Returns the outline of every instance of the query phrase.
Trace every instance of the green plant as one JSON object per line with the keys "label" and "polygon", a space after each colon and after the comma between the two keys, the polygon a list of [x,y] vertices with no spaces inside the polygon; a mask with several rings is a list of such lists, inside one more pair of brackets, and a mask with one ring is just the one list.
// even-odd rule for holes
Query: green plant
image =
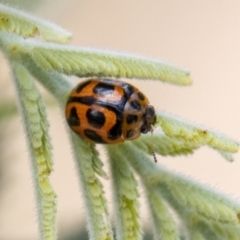
{"label": "green plant", "polygon": [[[189,238],[193,240],[216,239],[239,239],[240,231],[239,221],[240,217],[240,204],[223,195],[184,177],[179,176],[168,171],[161,166],[154,163],[152,157],[152,146],[155,152],[163,156],[169,155],[173,156],[191,154],[200,147],[206,145],[216,150],[229,161],[233,160],[231,153],[237,152],[239,144],[231,139],[210,130],[190,123],[158,111],[157,126],[161,127],[161,131],[156,130],[153,135],[142,136],[137,140],[116,145],[106,145],[112,174],[108,178],[112,180],[115,201],[116,229],[118,239],[142,239],[142,228],[139,215],[139,199],[138,184],[134,174],[137,173],[145,189],[151,215],[156,239],[178,239]],[[37,80],[54,95],[63,111],[69,93],[73,86],[69,80],[68,75],[75,75],[79,77],[102,76],[159,80],[180,85],[187,85],[191,84],[190,74],[186,71],[169,64],[156,60],[135,56],[69,46],[65,45],[70,41],[71,35],[66,31],[56,26],[0,4],[0,46],[9,62],[20,105],[32,162],[38,210],[40,234],[42,239],[57,240],[56,213],[56,195],[49,180],[49,176],[52,170],[51,142],[48,132],[48,123],[43,102],[33,80]],[[73,133],[69,132],[85,202],[87,220],[90,239],[113,239],[113,235],[107,203],[100,179],[108,176],[103,169],[103,165],[94,144],[86,142]],[[179,230],[172,211],[174,211],[185,230]],[[36,35],[41,35],[41,40],[34,39]]]}

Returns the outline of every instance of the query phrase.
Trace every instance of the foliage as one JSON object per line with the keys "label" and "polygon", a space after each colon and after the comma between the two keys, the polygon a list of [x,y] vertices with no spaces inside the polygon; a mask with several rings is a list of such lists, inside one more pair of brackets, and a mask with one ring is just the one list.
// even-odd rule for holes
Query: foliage
{"label": "foliage", "polygon": [[[0,4],[0,46],[11,67],[13,82],[15,84],[32,162],[33,176],[38,207],[39,226],[41,239],[57,240],[56,213],[56,195],[49,180],[53,164],[51,152],[51,139],[48,132],[49,128],[45,108],[40,94],[33,81],[38,80],[48,90],[52,93],[59,103],[59,107],[63,110],[69,93],[73,86],[68,75],[75,75],[79,77],[96,77],[129,78],[158,80],[179,85],[188,85],[192,82],[189,72],[162,61],[135,56],[65,45],[70,41],[71,34],[57,26],[6,6]],[[111,167],[111,174],[109,178],[113,183],[113,188],[115,203],[114,209],[116,217],[115,226],[118,239],[142,239],[142,226],[140,221],[139,186],[136,176],[137,174],[145,190],[146,196],[152,219],[155,239],[164,239],[173,240],[189,238],[193,240],[216,239],[239,239],[240,233],[239,219],[240,215],[240,204],[217,192],[189,179],[169,172],[163,166],[153,163],[152,150],[163,156],[171,156],[191,154],[197,149],[206,145],[216,150],[229,161],[234,161],[231,154],[237,152],[239,144],[233,140],[203,127],[196,125],[158,111],[158,118],[156,126],[162,130],[155,130],[153,136],[149,135],[143,136],[137,140],[116,145],[105,146],[108,153],[108,157]],[[102,163],[94,144],[86,142],[73,133],[69,132],[70,139],[78,169],[79,178],[85,201],[86,216],[88,221],[87,225],[90,239],[113,239],[113,234],[108,206],[103,187],[100,180],[108,175],[104,172]],[[181,231],[178,225],[176,218],[181,222]]]}

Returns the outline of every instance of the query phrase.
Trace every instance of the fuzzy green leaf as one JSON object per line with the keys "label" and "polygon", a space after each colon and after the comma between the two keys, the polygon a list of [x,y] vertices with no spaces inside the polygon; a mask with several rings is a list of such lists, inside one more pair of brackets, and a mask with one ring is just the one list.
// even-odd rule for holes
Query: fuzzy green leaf
{"label": "fuzzy green leaf", "polygon": [[25,38],[29,37],[33,37],[40,34],[44,40],[49,41],[61,43],[66,43],[70,41],[71,35],[70,33],[54,24],[45,21],[37,18],[21,11],[14,9],[0,3],[0,30],[6,30],[4,31],[15,33],[24,37]]}
{"label": "fuzzy green leaf", "polygon": [[[228,236],[232,236],[233,240],[235,236],[240,235],[240,220],[239,222],[240,205],[222,194],[212,191],[214,190],[199,184],[191,180],[169,172],[159,165],[157,165],[150,159],[146,153],[140,152],[138,148],[131,143],[126,144],[121,144],[116,147],[111,145],[112,151],[124,152],[125,157],[140,176],[144,184],[149,195],[154,194],[150,192],[157,192],[172,206],[182,219],[183,223],[187,223],[186,218],[193,214],[194,214],[196,221],[203,221],[207,224],[209,228],[217,230],[216,226],[219,226],[219,229],[224,229]],[[220,233],[221,237],[224,233]]]}
{"label": "fuzzy green leaf", "polygon": [[165,113],[158,113],[158,118],[156,126],[160,126],[166,135],[170,137],[170,138],[174,138],[182,140],[188,144],[189,143],[198,147],[206,145],[210,147],[219,151],[223,157],[224,157],[228,160],[232,160],[230,153],[236,153],[239,148],[239,143],[232,139],[222,134],[220,134],[207,128],[203,127],[197,125],[175,117]]}
{"label": "fuzzy green leaf", "polygon": [[139,203],[138,198],[139,196],[137,188],[137,183],[131,170],[128,163],[126,161],[124,156],[119,152],[114,149],[113,151],[110,145],[108,149],[110,160],[112,173],[114,193],[115,197],[116,224],[117,238],[123,240],[128,240],[142,239],[142,232],[140,223],[139,208]]}
{"label": "fuzzy green leaf", "polygon": [[15,36],[14,38],[5,34],[2,41],[2,46],[6,45],[6,50],[11,58],[18,58],[23,54],[29,56],[38,66],[46,71],[52,72],[53,71],[70,75],[76,75],[80,77],[97,76],[102,76],[148,79],[153,79],[180,85],[188,85],[192,83],[191,77],[189,72],[173,65],[162,62],[162,61],[144,58],[139,56],[129,55],[125,55],[118,53],[81,48],[65,46],[56,44],[44,43],[40,43],[31,39],[32,40],[25,40],[20,37]]}
{"label": "fuzzy green leaf", "polygon": [[52,47],[38,46],[34,45],[30,52],[31,56],[37,64],[48,71],[55,70],[67,74],[73,74],[81,77],[92,76],[107,76],[146,79],[157,79],[163,81],[181,85],[187,85],[191,84],[191,80],[189,72],[183,70],[172,65],[156,60],[148,59],[132,55],[124,55],[117,53],[108,52],[70,47],[60,48],[56,45],[52,45]]}
{"label": "fuzzy green leaf", "polygon": [[99,173],[104,176],[106,176],[102,169],[102,164],[96,162],[100,161],[98,154],[93,145],[79,138],[75,133],[71,133],[71,138],[74,150],[74,154],[79,174],[79,179],[82,187],[82,191],[85,199],[86,210],[86,214],[88,222],[88,227],[90,239],[95,240],[108,240],[113,239],[113,235],[110,223],[109,214],[107,208],[107,203],[104,192],[103,187],[97,176]]}
{"label": "fuzzy green leaf", "polygon": [[151,210],[155,232],[155,239],[159,239],[159,240],[163,239],[172,240],[180,240],[180,238],[176,223],[172,215],[170,214],[169,209],[166,204],[161,197],[155,190],[156,189],[150,190],[151,186],[149,185],[147,188],[149,205]]}
{"label": "fuzzy green leaf", "polygon": [[38,205],[39,225],[42,238],[46,240],[55,240],[57,235],[56,224],[56,196],[50,183],[49,176],[53,168],[52,165],[51,146],[48,134],[48,123],[44,107],[39,93],[34,84],[32,79],[27,71],[23,66],[16,64],[12,64],[12,67],[15,78],[15,82],[22,112],[22,116],[24,120],[26,133],[33,167],[33,177],[35,185]]}
{"label": "fuzzy green leaf", "polygon": [[182,139],[172,138],[156,131],[155,132],[154,130],[153,135],[149,135],[141,136],[141,138],[137,139],[133,142],[134,145],[138,147],[140,151],[142,151],[151,155],[154,153],[157,153],[163,156],[169,156],[186,155],[191,154],[202,145],[198,144],[189,141],[185,141]]}

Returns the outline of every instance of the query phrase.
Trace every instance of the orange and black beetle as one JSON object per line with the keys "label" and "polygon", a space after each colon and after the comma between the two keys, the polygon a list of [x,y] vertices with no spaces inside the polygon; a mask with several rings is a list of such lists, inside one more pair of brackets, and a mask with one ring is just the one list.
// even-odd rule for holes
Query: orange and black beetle
{"label": "orange and black beetle", "polygon": [[72,91],[67,102],[65,112],[67,121],[71,129],[78,134],[84,139],[90,142],[112,144],[124,142],[126,140],[132,140],[138,138],[142,133],[146,133],[152,130],[152,125],[154,125],[156,121],[156,115],[154,107],[150,105],[146,96],[131,84],[121,81],[102,78],[102,79],[93,78],[95,79],[89,79],[78,84]]}

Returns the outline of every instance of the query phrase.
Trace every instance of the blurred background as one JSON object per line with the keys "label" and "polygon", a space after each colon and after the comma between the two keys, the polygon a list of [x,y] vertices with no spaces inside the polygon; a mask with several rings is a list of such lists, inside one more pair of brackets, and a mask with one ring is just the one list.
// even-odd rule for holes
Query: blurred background
{"label": "blurred background", "polygon": [[[207,126],[240,141],[240,26],[240,1],[236,0],[222,1],[217,0],[207,1],[202,0],[196,1],[183,0],[179,1],[155,0],[151,1],[127,0],[116,1],[72,0],[65,1],[55,0],[47,0],[23,1],[7,1],[11,5],[62,26],[73,34],[72,43],[74,45],[134,53],[167,61],[190,70],[194,82],[192,86],[181,87],[155,81],[133,81],[133,84],[144,90],[150,101],[157,109],[168,112],[196,123]],[[0,54],[0,85],[1,89],[0,106],[0,240],[33,240],[38,238],[36,211],[31,173],[23,129],[19,115],[16,111],[15,90],[11,80],[11,76],[7,63]],[[58,197],[58,224],[60,240],[85,239],[78,234],[85,228],[84,210],[75,167],[60,111],[50,94],[44,93],[44,99],[49,103],[47,109],[50,122],[50,132],[53,140],[54,154],[54,172],[51,176],[51,180]],[[240,201],[240,154],[235,154],[235,163],[226,162],[217,152],[205,147],[196,151],[194,155],[185,157],[158,157],[159,163],[176,172],[183,174],[215,188]],[[103,181],[109,194],[109,202],[112,203],[111,193],[109,189],[110,181]],[[149,215],[144,213],[142,217],[145,225],[149,222]]]}

